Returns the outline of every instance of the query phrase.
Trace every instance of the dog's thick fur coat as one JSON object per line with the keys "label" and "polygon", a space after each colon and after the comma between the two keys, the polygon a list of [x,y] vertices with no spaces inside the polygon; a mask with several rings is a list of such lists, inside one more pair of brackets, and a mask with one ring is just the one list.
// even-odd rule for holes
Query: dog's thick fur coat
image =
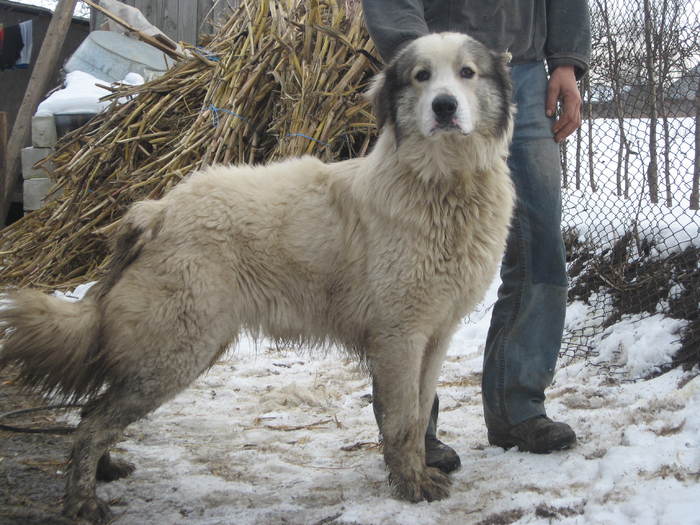
{"label": "dog's thick fur coat", "polygon": [[492,53],[465,35],[441,34],[420,38],[407,46],[375,81],[370,91],[383,129],[369,156],[328,165],[310,156],[260,167],[215,166],[190,176],[160,200],[134,203],[119,225],[110,272],[81,302],[71,303],[30,290],[9,293],[9,306],[0,312],[6,331],[0,366],[15,364],[24,382],[46,392],[59,391],[68,397],[88,399],[75,438],[67,480],[65,514],[95,521],[105,520],[110,509],[95,496],[95,477],[113,479],[129,472],[129,468],[110,459],[108,451],[126,427],[177,394],[212,365],[241,332],[315,346],[331,343],[342,345],[366,361],[384,412],[380,422],[390,480],[399,496],[412,501],[446,498],[450,481],[441,471],[425,465],[424,435],[443,357],[456,324],[481,298],[493,276],[505,244],[514,197],[506,162],[512,127],[509,78],[504,57]]}

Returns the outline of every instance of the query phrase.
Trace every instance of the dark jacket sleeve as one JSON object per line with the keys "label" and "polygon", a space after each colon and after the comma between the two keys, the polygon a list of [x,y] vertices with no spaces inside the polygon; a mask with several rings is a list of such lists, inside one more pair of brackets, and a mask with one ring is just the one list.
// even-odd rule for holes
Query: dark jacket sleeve
{"label": "dark jacket sleeve", "polygon": [[591,48],[591,36],[588,0],[547,0],[547,38],[545,48],[546,57],[550,71],[561,65],[574,65],[577,79],[583,77],[589,68]]}
{"label": "dark jacket sleeve", "polygon": [[429,33],[427,25],[425,21],[423,4],[421,0],[363,0],[363,8],[366,26],[375,45],[384,60],[388,61],[406,44],[412,40]]}

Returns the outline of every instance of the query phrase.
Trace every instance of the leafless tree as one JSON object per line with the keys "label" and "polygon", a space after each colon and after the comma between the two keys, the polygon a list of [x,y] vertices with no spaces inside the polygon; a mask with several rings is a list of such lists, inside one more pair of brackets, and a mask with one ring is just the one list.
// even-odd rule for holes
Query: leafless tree
{"label": "leafless tree", "polygon": [[695,95],[695,148],[694,169],[692,187],[689,206],[690,210],[696,210],[700,209],[700,78],[698,78],[698,83]]}

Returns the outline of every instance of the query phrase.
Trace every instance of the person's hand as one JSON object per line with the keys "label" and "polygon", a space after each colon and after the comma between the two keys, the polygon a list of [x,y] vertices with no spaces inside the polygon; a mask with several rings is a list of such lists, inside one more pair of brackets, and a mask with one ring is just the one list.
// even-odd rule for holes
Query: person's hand
{"label": "person's hand", "polygon": [[577,85],[573,66],[557,66],[551,73],[548,84],[546,103],[546,114],[550,117],[556,114],[557,101],[561,102],[561,113],[554,123],[552,129],[555,141],[559,143],[580,127],[582,120],[581,108],[582,100]]}

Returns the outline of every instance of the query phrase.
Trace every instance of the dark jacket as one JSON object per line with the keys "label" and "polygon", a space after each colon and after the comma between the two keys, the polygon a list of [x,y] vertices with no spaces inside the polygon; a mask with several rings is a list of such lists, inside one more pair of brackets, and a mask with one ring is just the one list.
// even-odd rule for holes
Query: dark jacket
{"label": "dark jacket", "polygon": [[3,70],[13,68],[21,55],[21,51],[24,46],[19,25],[14,25],[5,27],[4,32],[3,45],[0,49],[0,70]]}
{"label": "dark jacket", "polygon": [[369,0],[363,0],[365,19],[370,35],[383,58],[388,61],[406,42],[430,32],[453,31],[467,33],[495,51],[509,51],[513,57],[512,64],[543,60],[547,60],[550,70],[560,65],[575,65],[577,78],[582,77],[588,69],[590,56],[590,26],[588,4],[587,0]]}

